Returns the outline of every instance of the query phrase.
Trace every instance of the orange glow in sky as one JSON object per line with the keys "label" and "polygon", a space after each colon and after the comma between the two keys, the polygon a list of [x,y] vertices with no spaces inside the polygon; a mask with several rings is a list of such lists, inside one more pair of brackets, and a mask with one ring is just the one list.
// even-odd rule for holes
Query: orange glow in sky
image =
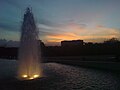
{"label": "orange glow in sky", "polygon": [[117,29],[113,28],[109,28],[99,25],[96,26],[92,28],[82,27],[81,27],[76,24],[72,24],[68,25],[64,27],[61,28],[66,30],[66,32],[59,33],[55,34],[46,35],[47,42],[60,42],[64,40],[75,40],[79,39],[87,41],[96,42],[100,42],[107,39],[114,38],[112,37],[119,38],[120,36],[120,31]]}

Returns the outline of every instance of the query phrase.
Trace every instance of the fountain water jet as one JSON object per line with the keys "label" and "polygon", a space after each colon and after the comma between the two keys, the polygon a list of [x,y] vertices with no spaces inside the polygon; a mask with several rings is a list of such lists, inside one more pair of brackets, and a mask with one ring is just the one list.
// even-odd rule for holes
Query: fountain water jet
{"label": "fountain water jet", "polygon": [[21,38],[19,51],[18,60],[19,58],[18,65],[19,63],[18,68],[18,78],[21,79],[32,79],[40,77],[42,77],[42,72],[40,60],[41,60],[39,49],[40,49],[38,41],[38,31],[36,27],[33,15],[30,9],[31,8],[27,8],[25,14],[24,13],[24,18],[21,29]]}

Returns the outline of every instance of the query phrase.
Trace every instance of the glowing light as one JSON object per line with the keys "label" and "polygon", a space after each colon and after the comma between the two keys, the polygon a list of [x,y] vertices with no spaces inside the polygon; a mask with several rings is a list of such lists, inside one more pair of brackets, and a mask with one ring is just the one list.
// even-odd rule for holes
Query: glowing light
{"label": "glowing light", "polygon": [[31,79],[35,79],[32,77],[28,78]]}
{"label": "glowing light", "polygon": [[39,77],[41,76],[37,74],[30,76],[25,74],[24,76],[23,74],[21,78],[28,80],[34,79]]}
{"label": "glowing light", "polygon": [[40,76],[39,75],[35,75],[32,77],[36,78]]}
{"label": "glowing light", "polygon": [[26,75],[21,76],[24,78],[29,77]]}

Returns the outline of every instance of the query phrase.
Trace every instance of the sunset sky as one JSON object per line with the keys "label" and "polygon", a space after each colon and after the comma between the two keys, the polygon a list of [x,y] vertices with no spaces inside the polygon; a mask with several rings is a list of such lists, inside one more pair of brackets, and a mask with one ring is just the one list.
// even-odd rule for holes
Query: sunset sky
{"label": "sunset sky", "polygon": [[23,17],[23,15],[27,6],[31,6],[32,7],[32,11],[34,14],[35,19],[37,27],[39,30],[39,37],[45,44],[50,45],[58,45],[60,41],[65,40],[72,40],[81,39],[85,41],[86,42],[101,42],[110,38],[115,37],[119,39],[120,39],[120,0],[0,0],[0,39],[4,39],[11,40],[19,41],[20,37],[20,29]]}

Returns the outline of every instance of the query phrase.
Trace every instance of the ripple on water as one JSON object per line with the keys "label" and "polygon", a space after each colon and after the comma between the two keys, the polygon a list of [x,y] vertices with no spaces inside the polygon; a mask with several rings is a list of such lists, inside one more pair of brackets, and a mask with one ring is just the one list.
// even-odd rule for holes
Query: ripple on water
{"label": "ripple on water", "polygon": [[[58,83],[56,85],[58,84],[59,89],[57,90],[62,90],[59,88],[67,88],[67,90],[68,90],[69,87],[69,90],[119,90],[118,87],[119,89],[119,84],[118,80],[115,79],[119,79],[120,81],[120,78],[116,77],[115,77],[114,73],[106,71],[91,69],[78,67],[67,65],[60,64],[54,63],[48,63],[46,64],[45,65],[46,69],[50,69],[48,70],[52,71],[52,74],[56,74],[55,78],[56,77],[61,77],[60,80],[54,83]],[[49,74],[48,75],[49,77]]]}

